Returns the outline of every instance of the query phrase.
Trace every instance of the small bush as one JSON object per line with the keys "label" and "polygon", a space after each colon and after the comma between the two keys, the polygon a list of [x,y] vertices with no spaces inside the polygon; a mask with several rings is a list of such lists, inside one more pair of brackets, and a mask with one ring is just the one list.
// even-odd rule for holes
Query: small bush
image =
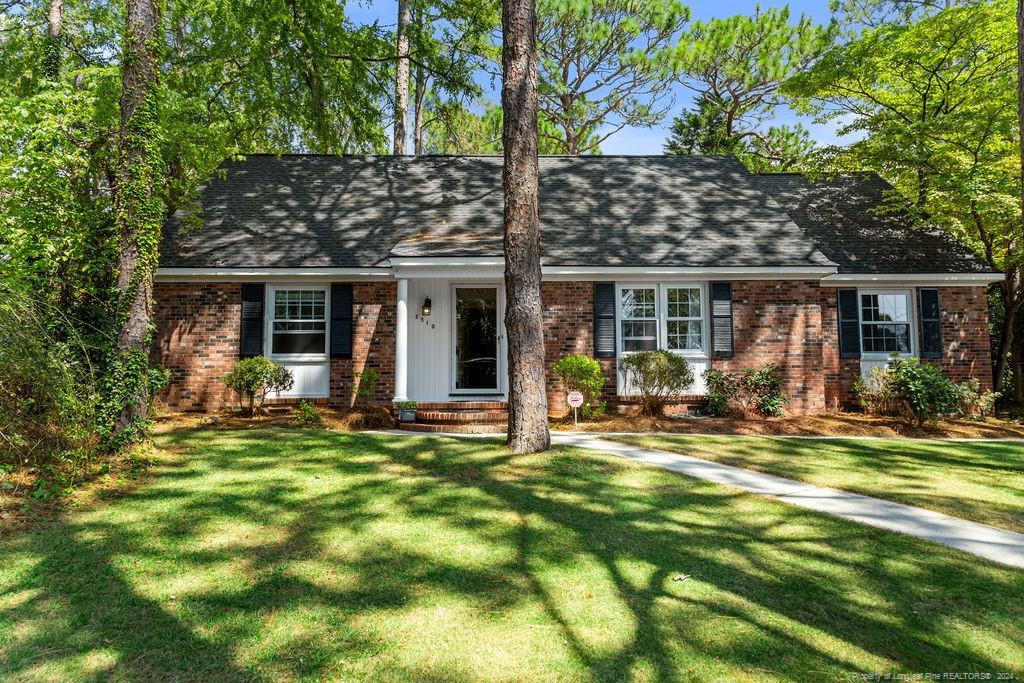
{"label": "small bush", "polygon": [[367,402],[373,394],[374,389],[378,379],[378,374],[373,368],[368,368],[357,374],[356,397],[356,403],[363,403]]}
{"label": "small bush", "polygon": [[298,423],[309,426],[321,426],[323,423],[323,418],[314,405],[304,400],[300,400],[298,404],[292,409],[292,416]]}
{"label": "small bush", "polygon": [[643,414],[653,416],[662,415],[665,404],[670,397],[684,394],[694,381],[693,372],[688,361],[679,355],[660,350],[634,352],[620,358],[619,367],[626,381],[640,395]]}
{"label": "small bush", "polygon": [[[250,418],[263,409],[267,393],[290,390],[295,383],[290,371],[263,355],[238,361],[229,374],[221,380],[237,394],[240,410],[246,410]],[[243,409],[243,401],[246,405]]]}
{"label": "small bush", "polygon": [[561,377],[567,392],[580,391],[585,398],[581,410],[586,419],[600,414],[604,411],[604,405],[598,401],[606,380],[604,373],[598,361],[583,354],[569,354],[560,359],[552,366],[552,370]]}
{"label": "small bush", "polygon": [[767,364],[759,369],[745,368],[741,376],[710,368],[704,374],[707,391],[708,409],[711,414],[717,416],[740,415],[759,415],[767,417],[778,417],[783,415],[788,399],[783,390],[784,382],[780,375],[778,366],[774,364]]}
{"label": "small bush", "polygon": [[863,409],[868,413],[893,416],[915,422],[920,426],[941,416],[957,413],[961,410],[962,397],[960,388],[942,372],[938,366],[931,364],[923,364],[916,358],[904,358],[894,354],[890,359],[887,367],[874,369],[867,380],[857,382],[854,388]]}
{"label": "small bush", "polygon": [[958,385],[959,401],[959,413],[969,419],[982,419],[992,414],[996,403],[1002,394],[997,392],[981,390],[981,384],[979,380],[973,378]]}

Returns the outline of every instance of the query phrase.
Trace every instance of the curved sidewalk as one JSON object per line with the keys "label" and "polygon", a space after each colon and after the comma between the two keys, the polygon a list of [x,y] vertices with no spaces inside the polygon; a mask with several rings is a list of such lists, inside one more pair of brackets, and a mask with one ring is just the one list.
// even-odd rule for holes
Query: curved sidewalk
{"label": "curved sidewalk", "polygon": [[941,513],[834,489],[819,487],[776,476],[703,460],[684,455],[612,442],[584,433],[552,432],[552,442],[616,455],[636,461],[660,467],[689,476],[729,486],[773,498],[808,509],[848,519],[869,525],[930,540],[1006,565],[1024,568],[1024,534],[1014,532],[949,516]]}

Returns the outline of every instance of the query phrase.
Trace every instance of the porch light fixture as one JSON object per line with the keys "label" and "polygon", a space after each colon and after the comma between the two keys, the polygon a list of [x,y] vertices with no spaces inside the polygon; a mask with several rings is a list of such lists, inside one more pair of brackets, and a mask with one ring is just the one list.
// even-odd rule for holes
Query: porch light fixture
{"label": "porch light fixture", "polygon": [[426,297],[421,308],[421,315],[424,317],[429,317],[431,313],[431,299],[428,297]]}

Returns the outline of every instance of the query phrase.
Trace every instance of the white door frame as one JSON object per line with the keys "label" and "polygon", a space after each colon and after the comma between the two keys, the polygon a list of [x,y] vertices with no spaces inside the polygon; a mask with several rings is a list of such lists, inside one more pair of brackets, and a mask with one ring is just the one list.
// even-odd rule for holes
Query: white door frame
{"label": "white door frame", "polygon": [[[450,283],[449,292],[449,302],[451,323],[450,328],[450,361],[449,394],[454,395],[499,395],[504,396],[506,392],[507,376],[506,368],[507,358],[504,321],[505,295],[503,283],[487,282],[460,281]],[[496,290],[496,319],[498,333],[496,348],[497,370],[497,386],[492,389],[460,389],[456,387],[458,366],[457,353],[457,288],[492,288]]]}

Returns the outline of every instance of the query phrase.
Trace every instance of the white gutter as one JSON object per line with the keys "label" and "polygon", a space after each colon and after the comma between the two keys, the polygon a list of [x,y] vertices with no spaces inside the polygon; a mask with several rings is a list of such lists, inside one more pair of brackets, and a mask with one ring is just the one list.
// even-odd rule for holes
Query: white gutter
{"label": "white gutter", "polygon": [[296,280],[322,280],[334,278],[355,279],[391,279],[393,270],[389,267],[371,268],[183,268],[161,267],[156,270],[155,281],[254,281],[291,279]]}
{"label": "white gutter", "polygon": [[1006,277],[1001,273],[940,273],[884,274],[837,273],[823,278],[820,286],[827,287],[836,287],[862,285],[911,284],[918,286],[981,286],[1002,281]]}

